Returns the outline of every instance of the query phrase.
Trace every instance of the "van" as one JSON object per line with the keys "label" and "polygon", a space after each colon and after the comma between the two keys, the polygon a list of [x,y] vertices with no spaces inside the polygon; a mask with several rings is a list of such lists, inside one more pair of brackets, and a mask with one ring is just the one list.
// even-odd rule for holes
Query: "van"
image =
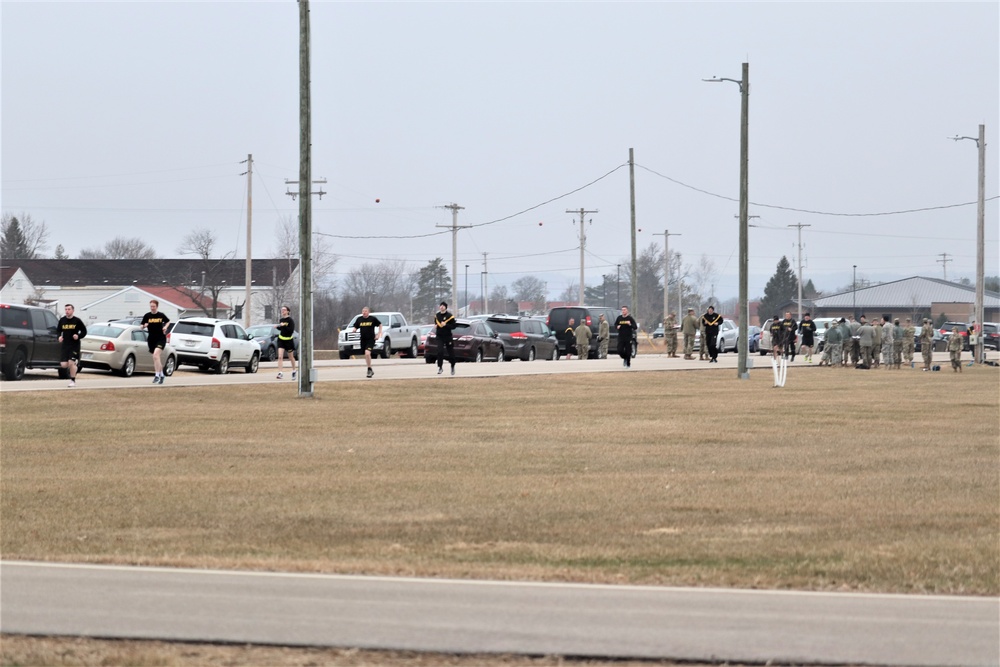
{"label": "van", "polygon": [[[571,306],[567,307],[557,307],[550,310],[546,323],[558,339],[559,356],[566,355],[566,342],[563,334],[568,326],[571,318],[575,320],[574,327],[582,322],[588,325],[594,334],[591,340],[588,358],[598,358],[599,342],[597,336],[599,328],[599,316],[603,314],[609,325],[609,354],[616,354],[618,347],[618,333],[614,326],[615,321],[619,315],[619,311],[609,307]],[[636,337],[639,332],[634,330],[632,344],[632,357],[636,357],[637,349],[637,342]]]}

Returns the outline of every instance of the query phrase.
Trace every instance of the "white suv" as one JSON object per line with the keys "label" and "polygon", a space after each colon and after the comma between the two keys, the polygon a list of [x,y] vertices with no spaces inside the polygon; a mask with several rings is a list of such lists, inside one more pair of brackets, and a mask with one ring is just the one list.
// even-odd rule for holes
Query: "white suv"
{"label": "white suv", "polygon": [[175,348],[178,365],[185,364],[198,366],[203,370],[211,370],[219,374],[226,374],[231,366],[242,366],[247,373],[257,373],[260,356],[260,346],[243,328],[241,324],[234,321],[210,318],[193,317],[179,319],[168,334],[168,342]]}

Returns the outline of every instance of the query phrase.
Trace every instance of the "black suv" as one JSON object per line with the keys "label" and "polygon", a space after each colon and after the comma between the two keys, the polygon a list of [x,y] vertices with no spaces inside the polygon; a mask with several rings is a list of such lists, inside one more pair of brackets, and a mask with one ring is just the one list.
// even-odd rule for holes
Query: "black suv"
{"label": "black suv", "polygon": [[58,319],[53,312],[45,308],[23,305],[0,304],[0,368],[5,379],[15,381],[21,380],[28,368],[60,369],[60,344],[58,340]]}
{"label": "black suv", "polygon": [[554,334],[545,323],[531,318],[502,315],[492,315],[485,320],[504,343],[506,361],[516,358],[526,361],[532,361],[536,358],[554,360],[558,359],[558,342]]}
{"label": "black suv", "polygon": [[[588,358],[597,358],[599,347],[598,335],[599,323],[599,316],[603,314],[609,325],[609,354],[613,355],[617,353],[618,339],[618,333],[613,325],[619,314],[615,309],[608,307],[571,306],[567,307],[557,307],[550,310],[547,322],[549,327],[557,336],[560,356],[566,354],[566,347],[563,333],[569,325],[569,319],[575,319],[574,328],[582,322],[588,325],[593,333]],[[637,355],[637,331],[633,331],[632,358]]]}

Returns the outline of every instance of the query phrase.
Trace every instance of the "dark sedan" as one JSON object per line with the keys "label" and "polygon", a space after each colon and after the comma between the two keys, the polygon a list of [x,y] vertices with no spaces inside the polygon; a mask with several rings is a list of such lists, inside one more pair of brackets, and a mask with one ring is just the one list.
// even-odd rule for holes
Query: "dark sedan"
{"label": "dark sedan", "polygon": [[532,361],[538,358],[555,360],[558,356],[558,346],[556,338],[544,322],[525,317],[500,315],[492,316],[486,320],[488,325],[497,333],[504,345],[505,360],[519,359],[525,361]]}
{"label": "dark sedan", "polygon": [[[505,357],[504,346],[497,333],[484,321],[457,320],[456,325],[452,332],[454,341],[454,353],[457,361],[464,361],[481,362],[485,360],[503,361]],[[437,362],[437,339],[435,331],[431,331],[427,337],[425,345],[425,360],[428,364]]]}

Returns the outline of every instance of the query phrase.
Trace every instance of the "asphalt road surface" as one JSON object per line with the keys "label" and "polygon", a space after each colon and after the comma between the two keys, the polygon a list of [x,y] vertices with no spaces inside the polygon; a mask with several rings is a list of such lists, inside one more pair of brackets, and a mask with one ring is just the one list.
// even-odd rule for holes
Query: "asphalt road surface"
{"label": "asphalt road surface", "polygon": [[997,665],[1000,661],[1000,599],[852,594],[412,579],[304,574],[261,573],[11,562],[0,562],[0,630],[5,633],[366,648],[461,653],[504,653],[713,661],[903,665]]}

